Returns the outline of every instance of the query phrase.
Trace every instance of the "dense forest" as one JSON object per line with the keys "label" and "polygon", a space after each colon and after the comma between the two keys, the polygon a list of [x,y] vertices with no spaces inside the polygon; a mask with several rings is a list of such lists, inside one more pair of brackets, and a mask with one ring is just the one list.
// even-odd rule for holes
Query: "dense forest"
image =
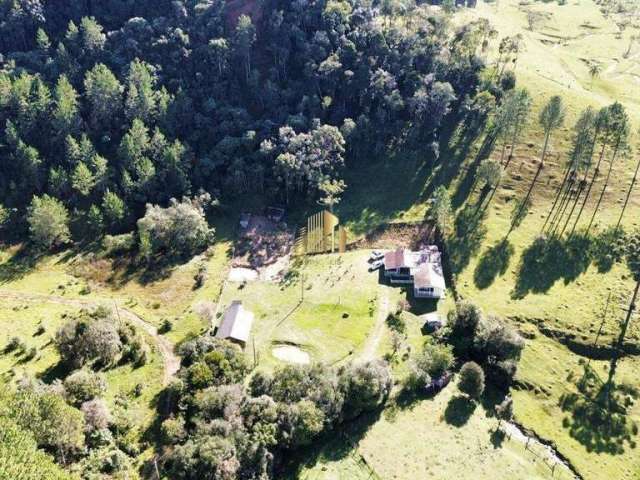
{"label": "dense forest", "polygon": [[[354,0],[225,2],[221,0],[173,2],[1,0],[0,5],[0,214],[5,230],[22,239],[30,226],[33,239],[45,245],[129,231],[150,204],[166,207],[172,198],[193,197],[204,189],[214,200],[234,198],[253,191],[282,202],[318,200],[332,205],[347,186],[342,180],[343,169],[375,159],[399,144],[419,152],[423,158],[437,160],[439,129],[450,112],[478,121],[502,95],[502,88],[482,83],[483,51],[494,32],[484,20],[453,29],[445,12],[411,2]],[[513,88],[513,78],[507,75],[503,87]],[[43,226],[42,217],[55,220]]]}

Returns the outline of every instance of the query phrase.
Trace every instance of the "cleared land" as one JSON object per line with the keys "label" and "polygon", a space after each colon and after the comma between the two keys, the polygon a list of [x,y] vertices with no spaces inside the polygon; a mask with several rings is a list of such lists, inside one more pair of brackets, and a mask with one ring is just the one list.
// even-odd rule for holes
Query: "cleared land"
{"label": "cleared land", "polygon": [[[501,0],[498,7],[479,2],[478,9],[457,15],[460,23],[480,16],[488,18],[502,36],[522,33],[525,45],[517,64],[518,85],[528,87],[534,100],[532,121],[481,226],[471,235],[455,236],[451,246],[459,294],[480,304],[484,310],[510,318],[528,338],[518,375],[519,389],[513,391],[517,421],[553,443],[586,479],[614,478],[640,480],[640,462],[633,425],[640,423],[640,404],[626,391],[638,385],[639,356],[627,356],[620,361],[616,395],[626,414],[622,417],[603,415],[588,394],[578,394],[578,381],[583,377],[609,291],[614,293],[613,306],[604,322],[600,345],[611,345],[632,283],[625,267],[618,265],[602,273],[592,264],[575,271],[568,261],[540,265],[533,277],[522,257],[539,233],[559,182],[570,139],[570,127],[585,106],[599,107],[618,100],[625,104],[636,127],[640,122],[639,70],[640,44],[625,59],[624,54],[636,29],[621,31],[612,18],[605,18],[591,0],[570,1],[564,6],[534,2],[527,6],[516,0]],[[391,333],[382,323],[384,307],[393,307],[404,293],[378,284],[376,275],[366,272],[366,251],[311,257],[306,264],[295,265],[282,282],[258,280],[244,283],[226,282],[234,231],[222,225],[213,255],[199,257],[153,276],[129,272],[124,264],[101,256],[60,254],[32,261],[13,248],[0,254],[0,289],[99,301],[115,301],[156,327],[168,318],[175,326],[165,337],[174,345],[209,328],[212,319],[198,313],[201,302],[209,302],[219,314],[230,301],[240,299],[257,315],[253,331],[260,369],[283,364],[272,355],[275,347],[297,347],[314,361],[337,362],[375,352],[379,355],[391,353]],[[459,426],[447,421],[447,410],[457,391],[452,385],[433,399],[420,399],[405,407],[390,407],[384,415],[348,432],[350,440],[331,438],[325,448],[311,454],[297,476],[310,479],[409,478],[551,478],[551,471],[513,439],[494,446],[491,437],[497,421],[480,405]],[[346,180],[349,188],[336,211],[356,237],[364,237],[382,223],[423,222],[431,193],[441,183],[449,188],[459,218],[464,222],[465,206],[474,206],[479,194],[471,189],[475,159],[481,138],[468,145],[461,143],[456,131],[445,133],[440,163],[433,169],[399,152],[379,163],[365,162],[351,169]],[[29,362],[12,354],[0,354],[0,370],[7,380],[12,371],[42,374],[58,361],[48,339],[71,309],[68,305],[11,300],[0,306],[0,342],[6,342],[8,335],[19,335],[39,353]],[[532,212],[510,238],[513,250],[500,257],[493,248],[507,233],[513,201],[523,196],[537,168],[541,133],[534,120],[547,99],[560,93],[568,106],[567,124],[552,138],[552,149],[534,192]],[[134,372],[127,366],[109,371],[110,399],[142,382],[159,387],[163,378],[161,358],[155,353],[150,364]],[[635,159],[628,158],[614,166],[614,179],[596,221],[601,227],[615,222],[629,184]],[[407,369],[406,356],[424,342],[418,318],[407,315],[408,336],[401,352],[391,359],[395,373],[402,375]],[[608,358],[591,360],[588,378],[593,391],[606,378]],[[527,29],[526,8],[552,12],[549,22],[533,31]],[[636,190],[623,223],[629,228],[638,227],[640,196]],[[202,288],[194,290],[194,276],[204,262],[210,275]],[[155,387],[146,389],[138,404],[147,413]],[[602,63],[601,76],[591,79],[587,68],[592,61]],[[639,323],[635,319],[628,338],[637,345],[640,338]],[[442,314],[452,307],[451,297],[437,307]],[[46,335],[33,336],[40,323],[46,326]],[[588,214],[596,199],[587,205]],[[253,345],[246,350],[253,357]]]}

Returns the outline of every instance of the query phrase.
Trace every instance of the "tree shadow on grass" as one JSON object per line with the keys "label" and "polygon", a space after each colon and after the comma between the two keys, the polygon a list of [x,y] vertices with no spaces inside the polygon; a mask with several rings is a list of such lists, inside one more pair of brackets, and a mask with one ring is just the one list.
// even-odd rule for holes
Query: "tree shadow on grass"
{"label": "tree shadow on grass", "polygon": [[448,249],[453,273],[460,273],[468,265],[471,258],[479,251],[487,233],[487,229],[484,223],[485,215],[477,216],[477,211],[475,207],[471,205],[466,205],[460,212],[456,218],[455,225],[455,232],[448,241]]}
{"label": "tree shadow on grass", "polygon": [[497,428],[491,432],[490,439],[492,446],[496,449],[501,448],[504,441],[506,437],[506,433],[502,430],[498,428]]}
{"label": "tree shadow on grass", "polygon": [[529,293],[546,293],[558,279],[563,279],[566,285],[576,280],[580,275],[586,271],[591,262],[591,237],[576,235],[567,239],[538,237],[523,253],[517,275],[516,284],[512,293],[512,299],[522,299]]}
{"label": "tree shadow on grass", "polygon": [[461,395],[458,395],[451,398],[446,407],[444,414],[445,421],[450,425],[457,427],[462,427],[467,423],[477,406],[475,402],[466,397]]}
{"label": "tree shadow on grass", "polygon": [[34,270],[38,262],[42,255],[42,253],[24,244],[10,259],[5,262],[0,264],[0,284],[11,282],[22,278]]}
{"label": "tree shadow on grass", "polygon": [[357,463],[362,464],[362,468],[371,469],[366,460],[357,452],[358,444],[372,426],[379,420],[382,409],[362,415],[356,419],[338,426],[334,430],[330,430],[310,446],[293,452],[287,457],[285,465],[276,473],[276,477],[289,480],[300,478],[300,475],[304,468],[311,468],[319,463],[336,462],[352,456]]}
{"label": "tree shadow on grass", "polygon": [[636,391],[630,392],[629,388],[623,385],[612,385],[608,395],[607,387],[593,370],[586,367],[584,374],[577,384],[578,392],[572,392],[566,393],[560,397],[559,406],[566,415],[562,423],[564,428],[568,430],[570,435],[585,447],[588,452],[603,453],[614,455],[624,454],[626,445],[632,449],[636,448],[636,437],[638,433],[638,425],[628,417],[627,412],[630,397],[638,395]]}
{"label": "tree shadow on grass", "polygon": [[504,239],[495,245],[489,248],[484,252],[479,261],[474,272],[474,282],[477,288],[482,289],[488,288],[494,281],[497,276],[504,275],[508,267],[514,252],[514,247],[508,240]]}

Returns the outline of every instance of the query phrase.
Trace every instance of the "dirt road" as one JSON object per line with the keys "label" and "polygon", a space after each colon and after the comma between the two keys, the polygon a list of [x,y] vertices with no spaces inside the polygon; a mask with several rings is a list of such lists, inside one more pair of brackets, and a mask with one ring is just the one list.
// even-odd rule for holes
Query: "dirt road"
{"label": "dirt road", "polygon": [[365,342],[364,347],[359,358],[365,361],[376,359],[376,351],[384,333],[385,323],[390,310],[388,292],[386,287],[380,285],[379,290],[378,305],[375,324],[371,333]]}

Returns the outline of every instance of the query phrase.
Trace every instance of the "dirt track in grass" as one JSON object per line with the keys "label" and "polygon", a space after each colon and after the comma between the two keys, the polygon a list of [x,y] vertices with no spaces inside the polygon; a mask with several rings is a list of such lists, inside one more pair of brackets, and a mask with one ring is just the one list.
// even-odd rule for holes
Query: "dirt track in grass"
{"label": "dirt track in grass", "polygon": [[[180,359],[174,352],[173,344],[168,340],[158,333],[157,328],[146,321],[134,313],[115,304],[119,316],[145,331],[154,341],[163,360],[164,368],[163,385],[167,385],[180,368]],[[29,302],[45,302],[71,306],[81,308],[95,308],[112,302],[108,300],[94,300],[74,299],[57,296],[38,294],[20,292],[5,290],[0,290],[0,299],[6,299]]]}

